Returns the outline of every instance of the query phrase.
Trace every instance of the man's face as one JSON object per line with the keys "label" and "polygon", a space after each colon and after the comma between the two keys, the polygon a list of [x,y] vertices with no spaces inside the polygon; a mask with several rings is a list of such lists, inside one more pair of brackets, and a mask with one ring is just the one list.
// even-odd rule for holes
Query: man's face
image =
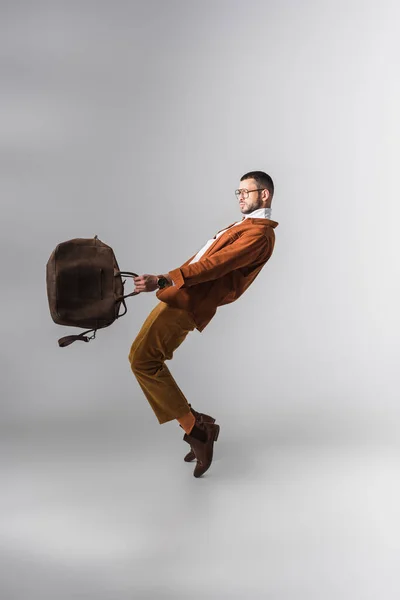
{"label": "man's face", "polygon": [[242,214],[248,214],[256,210],[265,206],[265,203],[263,202],[262,195],[266,193],[262,191],[251,191],[256,189],[259,187],[254,179],[251,178],[241,181],[238,189],[243,190],[247,190],[249,193],[247,198],[247,194],[243,193],[238,198],[240,210],[241,210]]}

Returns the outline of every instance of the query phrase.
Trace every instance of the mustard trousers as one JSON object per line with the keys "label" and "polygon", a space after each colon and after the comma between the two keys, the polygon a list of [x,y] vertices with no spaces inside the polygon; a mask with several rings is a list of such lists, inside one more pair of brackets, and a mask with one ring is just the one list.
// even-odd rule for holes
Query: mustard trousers
{"label": "mustard trousers", "polygon": [[137,380],[160,424],[167,422],[180,417],[189,412],[191,406],[178,386],[164,362],[171,359],[175,350],[184,340],[189,332],[195,328],[195,323],[190,313],[182,309],[169,307],[166,303],[160,301],[146,319],[131,347],[129,357],[131,368]]}

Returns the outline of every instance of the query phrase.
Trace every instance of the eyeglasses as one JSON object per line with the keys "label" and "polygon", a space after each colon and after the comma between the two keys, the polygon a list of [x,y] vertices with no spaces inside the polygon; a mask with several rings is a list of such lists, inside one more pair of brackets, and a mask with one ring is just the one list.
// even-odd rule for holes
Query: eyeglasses
{"label": "eyeglasses", "polygon": [[235,196],[239,198],[242,194],[244,199],[247,199],[249,195],[249,193],[251,193],[254,191],[261,191],[267,188],[256,188],[258,189],[251,190],[243,189],[239,189],[235,190]]}

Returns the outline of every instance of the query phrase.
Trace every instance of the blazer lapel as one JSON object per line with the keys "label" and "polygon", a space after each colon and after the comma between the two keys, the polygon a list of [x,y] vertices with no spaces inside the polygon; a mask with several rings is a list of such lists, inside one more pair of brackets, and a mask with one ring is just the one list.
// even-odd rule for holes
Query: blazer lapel
{"label": "blazer lapel", "polygon": [[[230,228],[234,225],[238,223],[238,221],[235,221],[235,222],[222,229],[223,230],[218,231],[216,235],[222,231],[223,231]],[[242,221],[246,218],[244,217],[243,216]],[[214,237],[216,237],[215,235]]]}
{"label": "blazer lapel", "polygon": [[[205,254],[209,254],[208,253],[211,248],[214,250],[223,237],[223,233],[217,240],[216,235],[222,231],[228,230],[230,228],[237,223],[239,222],[235,220],[235,222],[226,227],[219,231],[217,233],[214,237],[215,238],[215,242],[211,244],[207,250],[206,250]],[[197,253],[194,255],[185,262],[182,266],[188,265],[197,254]],[[243,217],[242,221],[244,221],[245,217]]]}

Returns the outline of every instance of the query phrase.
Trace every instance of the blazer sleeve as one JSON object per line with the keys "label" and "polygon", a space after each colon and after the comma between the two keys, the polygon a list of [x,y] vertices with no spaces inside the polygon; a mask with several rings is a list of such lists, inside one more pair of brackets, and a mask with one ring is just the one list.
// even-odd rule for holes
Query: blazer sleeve
{"label": "blazer sleeve", "polygon": [[268,237],[262,234],[256,235],[252,234],[244,234],[228,245],[210,255],[206,255],[196,262],[191,264],[184,264],[181,267],[168,272],[177,288],[188,287],[201,283],[217,279],[232,271],[251,264],[268,257],[269,243]]}

